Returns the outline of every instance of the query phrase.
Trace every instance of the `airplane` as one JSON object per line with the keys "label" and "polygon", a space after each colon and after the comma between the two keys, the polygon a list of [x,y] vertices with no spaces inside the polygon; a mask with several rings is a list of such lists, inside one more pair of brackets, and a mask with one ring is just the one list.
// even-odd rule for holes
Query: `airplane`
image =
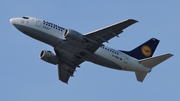
{"label": "airplane", "polygon": [[157,56],[152,57],[155,50],[159,42],[159,40],[155,38],[152,38],[130,51],[117,50],[104,45],[103,43],[108,41],[114,37],[119,37],[118,35],[122,33],[124,29],[137,22],[136,20],[132,19],[128,19],[106,27],[90,32],[86,34],[82,34],[77,31],[68,28],[64,28],[50,22],[36,18],[28,16],[23,17],[11,18],[10,23],[20,31],[26,35],[40,41],[53,47],[54,49],[54,53],[48,50],[42,50],[40,54],[40,58],[46,62],[52,64],[57,65],[58,69],[58,78],[63,82],[68,84],[69,78],[74,76],[74,72],[76,71],[76,67],[80,67],[80,64],[86,61],[91,62],[98,65],[113,69],[119,70],[130,71],[135,73],[137,81],[142,82],[146,76],[154,67],[174,55],[170,53],[168,53]]}

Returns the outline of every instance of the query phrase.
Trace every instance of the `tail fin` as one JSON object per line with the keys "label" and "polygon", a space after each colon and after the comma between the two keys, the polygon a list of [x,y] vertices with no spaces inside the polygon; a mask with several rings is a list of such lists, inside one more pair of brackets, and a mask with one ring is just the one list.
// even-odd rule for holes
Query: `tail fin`
{"label": "tail fin", "polygon": [[143,72],[135,71],[137,81],[142,82],[143,82],[143,81],[145,78],[148,72]]}
{"label": "tail fin", "polygon": [[159,42],[159,40],[155,38],[151,38],[151,39],[141,45],[134,49],[130,51],[121,51],[139,60],[142,59],[150,57],[152,57],[153,54]]}
{"label": "tail fin", "polygon": [[[151,69],[155,66],[159,64],[172,56],[174,55],[169,53],[168,54],[158,55],[160,56],[151,57],[139,60],[139,63],[145,66],[146,67],[147,67]],[[146,76],[148,72],[143,72],[135,71],[136,77],[138,81],[143,82],[143,81]]]}

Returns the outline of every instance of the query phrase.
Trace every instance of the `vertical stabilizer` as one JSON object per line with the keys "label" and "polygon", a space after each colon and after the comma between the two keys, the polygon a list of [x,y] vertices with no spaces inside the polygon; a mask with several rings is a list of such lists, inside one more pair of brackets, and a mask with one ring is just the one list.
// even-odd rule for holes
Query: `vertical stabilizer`
{"label": "vertical stabilizer", "polygon": [[141,72],[135,71],[136,76],[137,80],[137,81],[142,82],[143,82],[143,81],[147,74],[147,72]]}
{"label": "vertical stabilizer", "polygon": [[159,42],[159,40],[155,38],[151,38],[151,39],[141,45],[134,49],[130,51],[121,51],[139,60],[142,59],[150,57],[152,57],[153,54]]}

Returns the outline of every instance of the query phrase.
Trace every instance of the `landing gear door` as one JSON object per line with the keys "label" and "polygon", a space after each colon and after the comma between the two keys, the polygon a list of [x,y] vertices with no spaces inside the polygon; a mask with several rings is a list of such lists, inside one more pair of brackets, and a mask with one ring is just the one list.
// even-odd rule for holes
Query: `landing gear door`
{"label": "landing gear door", "polygon": [[41,27],[41,20],[37,19],[36,20],[36,25],[37,27]]}

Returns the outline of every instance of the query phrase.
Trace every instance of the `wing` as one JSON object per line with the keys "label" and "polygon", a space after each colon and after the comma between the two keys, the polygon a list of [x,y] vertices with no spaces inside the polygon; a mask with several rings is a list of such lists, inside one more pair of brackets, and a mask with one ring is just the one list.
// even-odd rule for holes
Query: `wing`
{"label": "wing", "polygon": [[[64,64],[58,64],[58,74],[59,80],[60,80],[65,83],[68,83],[69,78],[72,77],[73,77],[74,71],[76,71],[76,66],[71,66],[67,64],[63,63]],[[82,62],[81,61],[81,63],[82,63]],[[79,62],[79,64],[80,64],[80,63]]]}
{"label": "wing", "polygon": [[59,80],[60,80],[65,83],[68,83],[69,78],[72,77],[73,77],[74,71],[76,71],[76,67],[81,67],[79,66],[83,61],[84,63],[84,60],[76,58],[75,55],[76,54],[69,54],[71,53],[67,54],[63,54],[65,53],[58,51],[60,50],[55,50],[56,53],[60,60],[60,63],[58,65],[58,74]]}
{"label": "wing", "polygon": [[129,19],[124,21],[123,21],[112,25],[98,30],[91,32],[85,35],[87,37],[96,41],[100,43],[106,42],[115,36],[117,36],[124,31],[122,30],[133,24],[137,22],[137,21],[133,19]]}
{"label": "wing", "polygon": [[116,36],[118,37],[119,34],[123,32],[123,29],[127,28],[129,26],[137,22],[137,21],[133,19],[130,19],[114,24],[101,29],[91,32],[87,34],[85,34],[85,38],[86,36],[87,38],[92,40],[98,43],[95,44],[97,45],[92,46],[90,51],[94,52],[94,51],[100,47],[98,46],[104,42],[109,42],[107,41]]}

